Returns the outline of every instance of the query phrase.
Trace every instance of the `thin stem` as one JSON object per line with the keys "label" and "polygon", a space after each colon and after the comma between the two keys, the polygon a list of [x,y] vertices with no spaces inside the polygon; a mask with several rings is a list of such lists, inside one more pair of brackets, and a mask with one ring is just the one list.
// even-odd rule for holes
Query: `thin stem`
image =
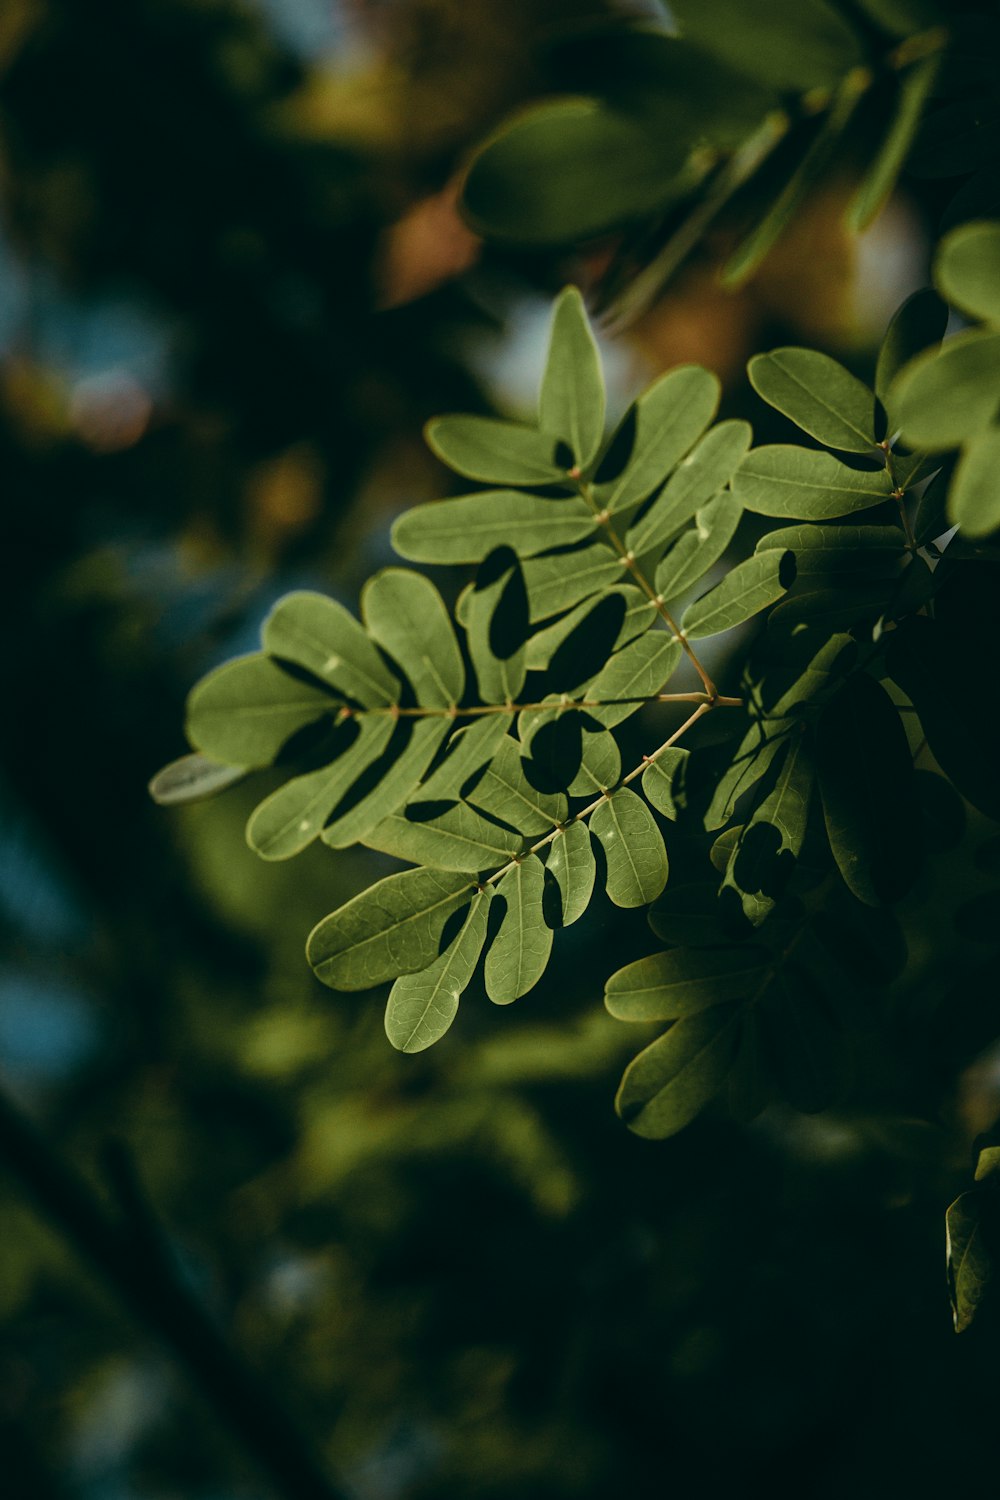
{"label": "thin stem", "polygon": [[710,704],[716,703],[719,697],[715,684],[702,665],[697,655],[679,626],[665,606],[663,598],[645,576],[633,554],[628,550],[612,524],[609,512],[601,508],[595,499],[590,485],[577,479],[579,492],[592,511],[598,523],[603,529],[611,544],[641,589],[653,605],[675,639],[680,643],[702,682],[706,696]]}
{"label": "thin stem", "polygon": [[557,837],[573,824],[587,820],[599,806],[610,800],[616,791],[635,780],[668,749],[674,745],[696,721],[717,706],[714,702],[703,700],[685,722],[651,754],[643,757],[641,763],[620,780],[615,788],[606,790],[593,801],[563,824],[557,825],[546,835],[535,843],[522,855],[506,864],[482,883],[484,887],[496,883],[525,859],[552,844]]}
{"label": "thin stem", "polygon": [[743,700],[737,697],[693,691],[678,693],[662,693],[603,699],[599,700],[562,698],[546,701],[463,707],[425,707],[419,706],[403,708],[393,705],[341,711],[345,717],[376,716],[419,719],[437,717],[452,719],[480,717],[499,714],[515,714],[556,710],[586,710],[618,705],[636,704],[641,706],[657,703],[692,703],[723,707],[743,707]]}
{"label": "thin stem", "polygon": [[695,247],[709,226],[739,189],[753,177],[787,133],[792,122],[786,111],[773,111],[766,116],[762,124],[720,169],[704,198],[674,232],[651,262],[638,273],[621,296],[607,319],[608,331],[616,334],[626,331],[652,306],[673,274]]}
{"label": "thin stem", "polygon": [[892,498],[896,501],[908,548],[915,558],[919,550],[915,541],[915,537],[905,505],[905,490],[898,482],[893,463],[893,454],[889,443],[884,440],[878,445],[883,450],[885,470],[893,487]]}

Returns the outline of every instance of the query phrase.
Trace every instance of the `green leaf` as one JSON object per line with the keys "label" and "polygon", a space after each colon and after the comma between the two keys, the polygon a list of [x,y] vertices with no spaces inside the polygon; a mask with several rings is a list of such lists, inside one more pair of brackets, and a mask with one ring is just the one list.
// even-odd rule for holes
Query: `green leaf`
{"label": "green leaf", "polygon": [[419,705],[430,707],[453,707],[460,701],[464,688],[465,673],[460,651],[448,613],[439,593],[428,579],[412,571],[388,567],[369,580],[362,593],[362,613],[371,637],[399,664],[409,680]]}
{"label": "green leaf", "polygon": [[334,718],[341,706],[330,693],[292,677],[262,653],[236,659],[212,671],[193,688],[187,700],[186,732],[193,747],[213,760],[244,769],[270,765],[289,738],[299,730],[325,717]]}
{"label": "green leaf", "polygon": [[[684,885],[670,884],[649,910],[647,920],[652,931],[669,945],[685,949],[728,948],[748,935],[752,929],[730,906],[721,904],[718,898],[718,882],[702,881]],[[728,862],[728,850],[722,867]]]}
{"label": "green leaf", "polygon": [[920,853],[911,756],[897,710],[883,688],[865,673],[856,673],[829,702],[819,718],[815,739],[815,753],[827,832],[836,862],[847,886],[860,902],[873,906],[894,901],[908,889],[916,875]]}
{"label": "green leaf", "polygon": [[368,709],[398,702],[400,684],[388,669],[360,623],[335,600],[315,592],[301,591],[286,596],[277,602],[266,619],[262,629],[262,645],[270,655],[304,669]]}
{"label": "green leaf", "polygon": [[1000,323],[1000,223],[970,223],[955,229],[943,239],[938,249],[935,265],[935,281],[943,296],[965,314],[993,324]]}
{"label": "green leaf", "polygon": [[531,486],[544,485],[565,480],[565,467],[556,463],[556,442],[552,434],[527,425],[489,417],[469,415],[451,415],[433,419],[425,426],[425,437],[429,447],[446,465],[464,477],[491,484]]}
{"label": "green leaf", "polygon": [[874,393],[828,355],[811,349],[787,347],[753,357],[747,367],[751,385],[764,400],[826,446],[850,452],[869,454],[876,445],[874,426]]}
{"label": "green leaf", "polygon": [[794,577],[794,555],[790,552],[767,551],[753,556],[738,565],[713,589],[689,606],[682,618],[682,629],[690,640],[720,633],[741,624],[781,597]]}
{"label": "green leaf", "polygon": [[658,565],[655,576],[655,589],[668,605],[700,581],[725,553],[737,531],[743,512],[740,504],[731,493],[725,491],[696,512],[694,527],[682,535]]}
{"label": "green leaf", "polygon": [[890,387],[902,368],[921,352],[933,346],[939,346],[948,322],[948,309],[935,292],[928,288],[913,293],[901,306],[892,319],[881,346],[878,358],[875,381],[875,391],[882,404],[887,406]]}
{"label": "green leaf", "polygon": [[[438,816],[424,820],[396,813],[383,820],[365,835],[363,841],[366,846],[416,864],[471,874],[495,870],[523,851],[524,841],[521,835],[485,819],[464,803],[460,803]],[[420,812],[420,804],[416,804],[415,811]]]}
{"label": "green leaf", "polygon": [[827,580],[807,576],[806,582],[813,586],[826,581],[829,587],[812,586],[778,604],[768,619],[768,633],[774,646],[779,649],[782,641],[802,648],[832,632],[846,631],[864,621],[871,628],[881,615],[892,616],[889,604],[893,587],[892,580],[879,579],[869,582],[844,581],[837,578]]}
{"label": "green leaf", "polygon": [[610,732],[594,724],[587,710],[582,710],[558,697],[552,696],[551,705],[539,710],[526,710],[521,713],[518,724],[522,756],[526,762],[528,779],[535,785],[551,790],[564,790],[575,796],[592,796],[617,784],[621,773],[621,759],[616,741]]}
{"label": "green leaf", "polygon": [[642,775],[642,788],[645,795],[654,808],[667,818],[675,820],[686,804],[685,783],[690,753],[687,749],[675,745],[662,751],[646,767]]}
{"label": "green leaf", "polygon": [[804,205],[825,174],[860,101],[872,81],[868,69],[856,68],[844,76],[815,136],[794,172],[783,180],[783,184],[771,202],[756,219],[754,227],[724,266],[720,278],[724,286],[733,289],[743,285],[757,270],[796,214]]}
{"label": "green leaf", "polygon": [[497,712],[482,715],[454,733],[448,744],[446,756],[420,787],[420,800],[426,802],[457,800],[466,782],[493,758],[513,721],[513,713]]}
{"label": "green leaf", "polygon": [[828,453],[786,445],[772,445],[754,449],[747,456],[733,480],[732,489],[739,502],[748,510],[764,515],[784,518],[821,521],[867,509],[880,503],[892,494],[892,483],[884,469],[876,471],[851,469]]}
{"label": "green leaf", "polygon": [[957,334],[938,350],[927,351],[909,363],[895,379],[887,397],[907,445],[934,451],[955,446],[991,425],[1000,410],[1000,333],[973,330]]}
{"label": "green leaf", "polygon": [[939,74],[941,63],[940,55],[936,54],[919,60],[907,71],[900,84],[892,123],[848,207],[846,221],[848,228],[857,233],[863,231],[873,222],[892,194],[909,153],[922,120],[924,109]]}
{"label": "green leaf", "polygon": [[810,747],[803,733],[788,738],[775,785],[758,805],[742,830],[728,865],[723,885],[739,893],[744,914],[753,925],[759,925],[772,911],[787,882],[804,843],[815,772]]}
{"label": "green leaf", "polygon": [[470,981],[486,940],[489,904],[493,895],[492,888],[486,887],[474,895],[461,931],[444,952],[425,970],[398,978],[389,994],[385,1017],[386,1036],[396,1049],[405,1053],[420,1052],[439,1040],[450,1027],[457,1013],[460,998]]}
{"label": "green leaf", "polygon": [[536,790],[526,778],[517,746],[511,739],[505,739],[482,777],[468,794],[468,800],[480,810],[500,819],[525,835],[544,833],[565,821],[567,814],[566,798],[560,793],[553,794]]}
{"label": "green leaf", "polygon": [[747,452],[753,434],[749,423],[732,419],[714,426],[680,464],[668,483],[626,535],[625,545],[637,558],[662,549],[669,539],[730,481]]}
{"label": "green leaf", "polygon": [[307,938],[307,956],[318,978],[333,989],[364,990],[406,974],[426,969],[437,957],[440,937],[449,916],[469,903],[476,889],[466,876],[420,868],[386,877],[319,922]]}
{"label": "green leaf", "polygon": [[450,728],[449,720],[440,718],[417,720],[412,727],[399,725],[386,750],[387,765],[373,767],[379,775],[375,785],[324,827],[321,836],[324,843],[333,848],[345,848],[365,837],[380,821],[400,808],[415,790]]}
{"label": "green leaf", "polygon": [[555,879],[561,897],[561,923],[565,928],[583,916],[591,900],[596,876],[596,864],[589,830],[584,823],[578,821],[570,824],[555,837],[550,848],[546,867]]}
{"label": "green leaf", "polygon": [[172,761],[159,770],[148,783],[149,795],[158,805],[167,806],[185,804],[207,799],[244,779],[248,773],[243,767],[222,764],[198,753],[192,753]]}
{"label": "green leaf", "polygon": [[592,512],[579,497],[548,499],[511,490],[491,490],[472,495],[423,503],[404,512],[393,525],[392,540],[396,552],[412,561],[438,563],[479,563],[497,547],[509,546],[521,557],[530,557],[551,548],[576,542],[593,533],[596,523]]}
{"label": "green leaf", "polygon": [[607,664],[587,686],[587,700],[602,703],[603,707],[587,709],[590,716],[609,728],[632,715],[647,701],[659,693],[679,663],[682,653],[680,643],[662,631],[650,631],[634,640],[611,657]]}
{"label": "green leaf", "polygon": [[739,0],[715,0],[708,6],[701,0],[675,0],[671,7],[681,21],[682,34],[722,60],[739,73],[748,74],[778,90],[795,94],[834,87],[848,70],[864,60],[860,41],[848,22],[825,0],[756,0],[751,9]]}
{"label": "green leaf", "polygon": [[713,866],[719,873],[724,875],[736,846],[742,833],[742,825],[737,825],[727,829],[716,838],[710,849],[710,859]]}
{"label": "green leaf", "polygon": [[475,155],[464,187],[463,208],[473,228],[489,237],[527,245],[570,245],[625,223],[654,215],[682,190],[681,176],[688,148],[687,140],[667,141],[654,135],[641,121],[594,99],[562,99],[529,108],[499,129]]}
{"label": "green leaf", "polygon": [[952,469],[949,464],[932,479],[919,499],[913,523],[914,537],[918,547],[923,547],[940,537],[950,526],[947,514]]}
{"label": "green leaf", "polygon": [[699,365],[681,366],[661,376],[640,396],[626,418],[626,425],[634,424],[633,442],[627,463],[617,478],[598,487],[599,498],[610,513],[618,513],[647,498],[692,448],[715,416],[722,388],[716,376]]}
{"label": "green leaf", "polygon": [[705,817],[705,827],[709,830],[720,828],[733,816],[737,801],[766,774],[772,761],[787,741],[790,725],[776,719],[765,724],[754,723],[747,732],[731,762],[718,781]]}
{"label": "green leaf", "polygon": [[605,392],[600,357],[580,292],[570,285],[562,291],[554,306],[548,355],[539,397],[539,424],[543,431],[565,442],[571,450],[576,465],[585,470],[596,456],[604,431]]}
{"label": "green leaf", "polygon": [[621,775],[621,757],[615,737],[608,730],[591,730],[584,725],[581,740],[580,765],[573,776],[567,789],[572,796],[591,796],[604,792],[617,785]]}
{"label": "green leaf", "polygon": [[745,945],[717,949],[677,948],[638,960],[617,971],[606,983],[605,1005],[611,1015],[620,1020],[630,1022],[668,1021],[690,1016],[724,1003],[751,998],[767,972],[768,951],[760,946]]}
{"label": "green leaf", "polygon": [[[598,646],[598,635],[603,639],[603,631],[598,629],[605,614],[608,618],[603,623],[617,626],[617,631],[598,665],[602,665],[612,649],[618,649],[650,626],[656,619],[656,607],[640,590],[630,585],[615,584],[603,591],[599,598],[589,597],[551,625],[535,633],[528,643],[526,660],[529,671],[544,671],[554,664],[558,674],[558,686],[561,691],[573,691],[580,682],[593,675],[592,651]],[[625,611],[613,616],[608,602],[616,598],[623,600]],[[569,638],[579,632],[581,652],[570,649]],[[585,620],[591,623],[591,632],[579,631]],[[568,655],[573,668],[567,677]]]}
{"label": "green leaf", "polygon": [[[358,734],[332,763],[310,773],[293,778],[259,804],[247,824],[247,843],[265,860],[284,860],[298,853],[320,834],[334,810],[357,780],[382,754],[392,735],[393,721],[388,717],[361,716],[358,721]],[[341,745],[347,740],[350,726],[346,723],[337,731]]]}
{"label": "green leaf", "polygon": [[574,606],[620,582],[625,572],[624,560],[604,542],[597,542],[584,548],[530,559],[524,565],[525,582],[528,593],[530,620],[535,623]]}
{"label": "green leaf", "polygon": [[964,448],[955,471],[948,498],[948,519],[959,526],[963,535],[974,539],[989,536],[1000,529],[1000,426],[995,426],[973,437]]}
{"label": "green leaf", "polygon": [[666,883],[668,875],[668,858],[661,833],[646,804],[627,787],[621,787],[595,809],[590,820],[591,833],[601,844],[605,854],[607,867],[606,885],[608,895],[614,904],[625,908],[647,905],[659,895]]}
{"label": "green leaf", "polygon": [[673,1135],[690,1123],[722,1088],[734,1064],[739,1040],[741,1006],[724,1004],[680,1020],[635,1058],[624,1073],[616,1100],[617,1113],[634,1132],[646,1138],[661,1139]]}
{"label": "green leaf", "polygon": [[505,899],[506,907],[499,929],[487,956],[485,967],[486,993],[495,1004],[508,1004],[521,997],[537,984],[546,968],[552,947],[553,933],[543,920],[542,905],[544,881],[544,867],[536,855],[530,855],[504,874],[497,886],[497,894]]}
{"label": "green leaf", "polygon": [[507,549],[495,553],[483,565],[466,605],[465,624],[469,651],[476,676],[480,698],[484,704],[500,704],[514,702],[523,686],[527,670],[527,656],[525,645],[529,627],[527,597],[523,577],[519,565],[504,567],[502,563],[512,555]]}
{"label": "green leaf", "polygon": [[971,1325],[985,1296],[992,1277],[992,1259],[987,1247],[980,1213],[983,1197],[982,1190],[973,1190],[962,1194],[951,1204],[946,1213],[946,1255],[949,1286],[955,1331],[960,1333]]}
{"label": "green leaf", "polygon": [[905,535],[900,527],[864,525],[804,525],[779,528],[765,535],[757,544],[757,553],[775,550],[789,550],[796,556],[796,578],[819,576],[824,577],[844,575],[845,581],[862,578],[889,578],[899,571],[907,556]]}

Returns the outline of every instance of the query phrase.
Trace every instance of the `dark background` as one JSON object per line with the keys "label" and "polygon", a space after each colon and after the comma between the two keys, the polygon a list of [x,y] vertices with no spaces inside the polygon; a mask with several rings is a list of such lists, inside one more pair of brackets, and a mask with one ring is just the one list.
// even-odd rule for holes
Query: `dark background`
{"label": "dark background", "polygon": [[[301,950],[312,923],[388,868],[378,855],[314,848],[288,865],[264,866],[245,849],[243,791],[179,812],[154,809],[144,787],[158,766],[181,752],[184,692],[205,669],[254,645],[262,614],[289,587],[327,588],[352,606],[363,578],[390,559],[388,525],[399,510],[449,484],[421,442],[421,423],[444,409],[529,411],[542,357],[547,300],[565,279],[591,279],[606,247],[575,256],[505,254],[479,245],[455,212],[455,179],[470,148],[511,106],[543,89],[546,41],[566,23],[613,8],[580,0],[353,0],[7,0],[0,12],[0,477],[6,515],[0,559],[0,939],[0,1081],[107,1206],[116,1202],[107,1156],[124,1146],[165,1234],[178,1276],[287,1408],[355,1500],[548,1500],[666,1492],[675,1486],[740,1497],[930,1494],[970,1481],[995,1450],[996,1329],[988,1312],[958,1340],[951,1330],[944,1271],[943,1207],[967,1182],[969,1141],[996,1113],[1000,1071],[987,1056],[952,1091],[949,1069],[975,1052],[962,1007],[991,991],[985,948],[957,943],[939,909],[949,870],[925,877],[904,916],[916,965],[888,1009],[870,1070],[898,1101],[890,1118],[857,1105],[833,1118],[769,1111],[750,1129],[713,1113],[665,1145],[632,1138],[612,1113],[613,1090],[636,1035],[603,1014],[600,990],[617,957],[655,946],[640,917],[609,909],[561,938],[547,980],[513,1009],[495,1010],[473,990],[451,1035],[428,1056],[399,1057],[382,1035],[382,996],[336,996],[314,983]],[[13,1500],[251,1500],[298,1489],[272,1489],[180,1361],[84,1263],[10,1170],[0,1180],[0,1489]],[[726,297],[699,260],[629,338],[605,347],[614,404],[671,363],[702,359],[728,380],[728,413],[750,415],[765,442],[769,417],[739,381],[748,354],[782,340],[823,346],[867,376],[890,311],[926,275],[928,204],[911,184],[858,247],[838,227],[849,182],[831,183],[745,292]]]}

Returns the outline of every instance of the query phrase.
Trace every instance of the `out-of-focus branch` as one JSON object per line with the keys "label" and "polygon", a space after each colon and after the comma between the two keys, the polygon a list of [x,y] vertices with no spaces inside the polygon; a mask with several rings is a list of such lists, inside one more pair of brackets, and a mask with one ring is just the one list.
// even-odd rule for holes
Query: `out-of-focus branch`
{"label": "out-of-focus branch", "polygon": [[236,1353],[184,1279],[140,1187],[129,1156],[117,1147],[108,1156],[109,1175],[126,1215],[118,1220],[81,1178],[65,1164],[32,1122],[0,1091],[0,1164],[15,1177],[36,1208],[101,1278],[107,1287],[172,1353],[282,1500],[347,1500],[324,1473],[318,1458],[277,1401]]}

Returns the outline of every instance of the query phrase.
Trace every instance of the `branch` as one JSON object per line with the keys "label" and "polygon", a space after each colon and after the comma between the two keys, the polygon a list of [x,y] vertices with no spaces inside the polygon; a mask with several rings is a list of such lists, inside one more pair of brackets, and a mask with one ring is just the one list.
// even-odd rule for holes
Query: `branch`
{"label": "branch", "polygon": [[242,1361],[178,1272],[163,1232],[157,1226],[127,1154],[118,1146],[108,1162],[119,1197],[125,1202],[130,1222],[117,1221],[83,1180],[62,1161],[29,1119],[0,1091],[0,1160],[17,1180],[40,1214],[53,1225],[114,1294],[174,1355],[278,1495],[288,1500],[348,1500],[328,1479],[312,1449],[255,1374]]}

